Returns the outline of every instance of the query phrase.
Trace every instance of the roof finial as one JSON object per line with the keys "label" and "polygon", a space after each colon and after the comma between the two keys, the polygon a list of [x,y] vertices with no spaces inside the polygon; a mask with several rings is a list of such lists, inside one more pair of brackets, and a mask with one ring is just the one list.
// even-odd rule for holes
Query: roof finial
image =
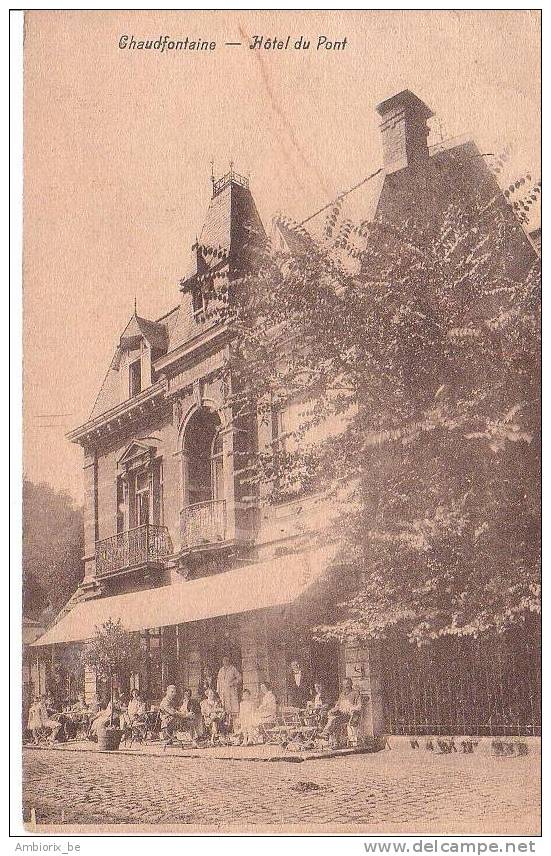
{"label": "roof finial", "polygon": [[134,296],[134,316],[137,316],[137,298],[138,297]]}
{"label": "roof finial", "polygon": [[231,160],[229,165],[230,167],[230,180],[233,179],[234,173],[234,164],[233,160]]}
{"label": "roof finial", "polygon": [[211,181],[214,187],[215,180],[214,169],[214,159],[212,156],[210,161],[211,167]]}

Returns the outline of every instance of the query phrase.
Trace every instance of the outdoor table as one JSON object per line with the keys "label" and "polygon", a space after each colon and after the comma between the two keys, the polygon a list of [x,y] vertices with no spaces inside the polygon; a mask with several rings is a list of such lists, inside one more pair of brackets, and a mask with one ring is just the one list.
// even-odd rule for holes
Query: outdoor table
{"label": "outdoor table", "polygon": [[75,731],[74,736],[87,736],[89,731],[90,725],[93,718],[92,714],[86,711],[80,711],[68,710],[61,713],[55,714],[54,718],[61,722],[67,738],[69,738],[66,727],[67,723],[71,723],[74,727]]}

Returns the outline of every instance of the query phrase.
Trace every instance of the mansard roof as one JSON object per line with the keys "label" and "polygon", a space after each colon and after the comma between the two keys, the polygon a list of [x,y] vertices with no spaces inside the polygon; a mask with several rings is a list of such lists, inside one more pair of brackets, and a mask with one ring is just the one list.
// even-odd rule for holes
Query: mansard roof
{"label": "mansard roof", "polygon": [[267,237],[249,187],[248,180],[232,170],[213,184],[213,193],[198,240],[192,249],[193,257],[191,269],[182,281],[182,289],[185,290],[197,276],[208,275],[223,269],[229,269],[229,275],[247,266],[252,262],[254,246]]}
{"label": "mansard roof", "polygon": [[203,319],[199,329],[187,293],[197,287],[203,287],[211,281],[224,278],[229,280],[255,265],[255,248],[266,239],[266,233],[249,187],[248,179],[238,174],[231,167],[229,172],[213,183],[212,195],[203,225],[198,238],[192,249],[191,264],[181,281],[182,300],[169,337],[168,353],[206,331],[216,323],[216,318]]}
{"label": "mansard roof", "polygon": [[[366,248],[368,235],[374,224],[391,224],[399,228],[420,213],[429,221],[448,204],[453,193],[458,189],[468,198],[501,199],[504,211],[508,206],[497,181],[484,156],[473,141],[463,138],[445,141],[429,147],[429,157],[423,169],[406,168],[388,174],[383,168],[336,199],[334,203],[320,210],[294,229],[295,237],[306,228],[313,235],[327,238],[332,244],[343,247],[334,251],[341,262],[352,272],[359,267],[358,256]],[[510,211],[511,237],[517,241],[517,261],[519,265],[529,264],[532,258],[531,248],[527,237],[516,216]],[[288,237],[289,226],[283,229],[283,237],[292,250],[292,240]]]}

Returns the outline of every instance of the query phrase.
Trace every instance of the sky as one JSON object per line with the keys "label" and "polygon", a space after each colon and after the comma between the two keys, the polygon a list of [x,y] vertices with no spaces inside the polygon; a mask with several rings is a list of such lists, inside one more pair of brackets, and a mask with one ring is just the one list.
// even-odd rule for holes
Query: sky
{"label": "sky", "polygon": [[[24,56],[24,163],[23,294],[24,474],[35,482],[45,481],[82,502],[82,450],[65,439],[65,433],[87,420],[119,337],[133,311],[135,296],[139,315],[156,319],[179,302],[178,283],[185,271],[210,198],[211,158],[218,177],[233,159],[236,170],[250,176],[251,189],[265,226],[278,211],[300,221],[382,165],[376,104],[405,87],[415,92],[438,116],[434,134],[470,136],[486,152],[511,147],[511,171],[539,176],[540,122],[540,20],[537,12],[245,12],[38,11],[26,13]],[[217,50],[206,52],[121,51],[119,37],[156,38],[162,36],[217,41]],[[250,50],[249,39],[256,35],[294,41],[302,35],[312,40],[310,51]],[[319,34],[348,43],[343,51],[315,50]]]}

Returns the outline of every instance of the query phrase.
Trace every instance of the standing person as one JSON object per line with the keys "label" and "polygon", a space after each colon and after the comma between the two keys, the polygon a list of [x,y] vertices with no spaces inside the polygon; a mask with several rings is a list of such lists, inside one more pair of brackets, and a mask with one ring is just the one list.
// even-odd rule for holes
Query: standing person
{"label": "standing person", "polygon": [[310,678],[306,671],[296,658],[291,663],[287,681],[288,687],[288,704],[297,708],[304,709],[310,697],[311,684],[310,686]]}
{"label": "standing person", "polygon": [[239,710],[239,729],[242,736],[242,745],[253,745],[256,741],[255,714],[255,709],[251,697],[250,690],[245,688],[242,692],[242,698]]}
{"label": "standing person", "polygon": [[32,733],[33,741],[37,746],[39,742],[40,732],[42,725],[39,709],[40,696],[35,696],[35,697],[29,708],[27,728]]}
{"label": "standing person", "polygon": [[224,656],[222,660],[222,665],[218,673],[216,690],[226,713],[230,730],[239,713],[239,686],[241,682],[241,674],[237,669],[230,661],[229,657]]}

